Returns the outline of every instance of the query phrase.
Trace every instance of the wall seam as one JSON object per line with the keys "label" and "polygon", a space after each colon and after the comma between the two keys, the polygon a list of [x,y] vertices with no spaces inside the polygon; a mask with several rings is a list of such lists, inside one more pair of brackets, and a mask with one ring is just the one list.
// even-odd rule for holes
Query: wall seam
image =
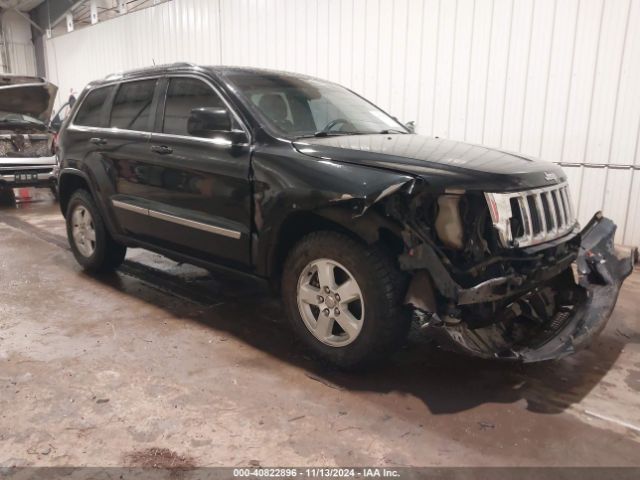
{"label": "wall seam", "polygon": [[557,10],[558,0],[554,0],[554,8],[552,24],[553,25],[552,30],[548,53],[547,72],[547,77],[545,83],[545,88],[543,104],[543,113],[540,134],[540,139],[538,152],[538,156],[541,156],[544,140],[544,135],[546,120],[548,97],[549,84],[551,73],[551,69],[553,50],[553,45],[555,38],[557,15]]}
{"label": "wall seam", "polygon": [[[601,2],[602,7],[601,9],[596,50],[596,56],[592,76],[592,87],[589,105],[588,113],[587,128],[585,137],[583,158],[581,163],[586,164],[586,154],[591,128],[591,123],[593,100],[596,84],[596,79],[600,57],[600,48],[602,29],[605,7],[605,0]],[[578,200],[576,203],[576,212],[578,216],[580,215],[582,194],[584,187],[584,178],[585,168],[582,166],[581,171],[578,196]]]}
{"label": "wall seam", "polygon": [[527,51],[527,58],[525,70],[525,80],[524,91],[522,97],[522,106],[520,130],[518,145],[518,151],[521,151],[523,138],[525,117],[526,110],[529,79],[529,75],[531,58],[531,47],[533,39],[534,24],[536,9],[536,3],[534,0],[531,7],[531,18],[529,28],[530,27]]}
{"label": "wall seam", "polygon": [[489,78],[492,54],[493,28],[495,8],[495,0],[492,0],[491,7],[491,11],[489,31],[488,38],[487,59],[485,79],[485,88],[483,106],[482,118],[481,139],[481,143],[484,143],[485,139],[485,131],[487,115],[488,94]]}
{"label": "wall seam", "polygon": [[575,63],[577,34],[578,28],[578,22],[581,10],[582,0],[578,0],[574,26],[574,32],[572,46],[572,56],[570,65],[568,90],[563,125],[563,133],[560,154],[560,162],[564,161],[567,128],[568,114],[571,101],[571,95],[573,91],[573,76]]}
{"label": "wall seam", "polygon": [[516,0],[512,0],[510,13],[509,24],[507,54],[507,58],[504,79],[504,91],[502,101],[502,110],[500,122],[500,135],[499,146],[502,147],[504,134],[504,125],[508,87],[509,71],[511,60],[511,51],[513,28],[513,20]]}
{"label": "wall seam", "polygon": [[470,36],[470,44],[469,57],[467,67],[467,88],[465,106],[465,111],[463,136],[463,140],[467,140],[468,123],[470,90],[471,78],[472,58],[473,60],[474,45],[475,27],[476,21],[475,17],[476,13],[476,1],[478,0],[473,0],[472,15],[472,22]]}

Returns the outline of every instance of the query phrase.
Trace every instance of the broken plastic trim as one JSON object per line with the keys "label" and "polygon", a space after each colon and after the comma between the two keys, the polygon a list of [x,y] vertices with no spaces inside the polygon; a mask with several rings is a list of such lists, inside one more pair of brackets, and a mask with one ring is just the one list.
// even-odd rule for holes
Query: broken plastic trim
{"label": "broken plastic trim", "polygon": [[525,276],[515,275],[492,278],[468,288],[463,288],[452,278],[449,272],[431,246],[424,243],[412,249],[411,253],[400,255],[399,262],[401,269],[410,271],[424,269],[430,272],[433,278],[439,279],[434,283],[440,294],[448,298],[459,305],[466,305],[499,300],[513,296],[519,292],[523,292],[543,283],[556,276],[568,267],[574,259],[574,255],[570,254],[563,258],[558,260],[554,265],[541,268],[535,275]]}
{"label": "broken plastic trim", "polygon": [[359,197],[355,197],[351,195],[344,194],[334,199],[330,200],[332,203],[350,201],[356,201],[353,206],[353,217],[356,218],[365,214],[370,207],[400,190],[403,189],[409,194],[411,193],[415,184],[416,180],[407,176],[407,180],[387,186],[380,191],[375,192]]}
{"label": "broken plastic trim", "polygon": [[613,242],[616,226],[610,219],[602,217],[599,211],[583,230],[581,248],[576,262],[578,271],[579,285],[588,292],[584,302],[576,306],[575,313],[565,325],[551,340],[536,348],[529,348],[516,352],[524,362],[532,362],[564,357],[588,345],[604,328],[615,306],[622,283],[629,276],[633,269],[633,259],[631,255],[618,257]]}
{"label": "broken plastic trim", "polygon": [[457,349],[474,356],[492,358],[518,360],[528,363],[561,358],[567,356],[588,345],[604,328],[615,306],[622,283],[633,269],[633,259],[631,255],[618,257],[612,243],[617,226],[598,212],[582,231],[582,240],[577,259],[578,288],[584,289],[584,295],[580,295],[570,312],[562,312],[567,319],[560,323],[558,329],[542,341],[532,338],[530,344],[518,347],[513,347],[505,351],[479,350],[471,338],[466,338],[472,333],[464,323],[454,326],[431,327],[431,331]]}

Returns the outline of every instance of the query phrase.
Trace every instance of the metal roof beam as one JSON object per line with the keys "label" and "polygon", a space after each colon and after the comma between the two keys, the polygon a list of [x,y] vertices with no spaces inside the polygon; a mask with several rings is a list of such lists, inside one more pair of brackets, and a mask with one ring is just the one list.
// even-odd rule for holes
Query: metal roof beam
{"label": "metal roof beam", "polygon": [[45,0],[44,2],[30,12],[31,19],[39,28],[42,31],[53,28],[59,23],[64,20],[67,13],[74,10],[89,0]]}

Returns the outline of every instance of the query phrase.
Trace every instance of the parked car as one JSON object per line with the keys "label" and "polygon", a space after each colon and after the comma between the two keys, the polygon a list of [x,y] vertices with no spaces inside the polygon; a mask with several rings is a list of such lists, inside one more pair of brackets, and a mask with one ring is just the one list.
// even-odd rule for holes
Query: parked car
{"label": "parked car", "polygon": [[50,188],[57,195],[57,186],[58,164],[54,149],[55,132],[49,128],[49,121],[57,91],[56,86],[39,77],[0,75],[0,190],[6,190],[16,187],[30,186]]}
{"label": "parked car", "polygon": [[616,302],[621,283],[633,268],[631,258],[617,255],[612,245],[616,226],[598,212],[580,231],[565,175],[560,166],[485,147],[410,133],[401,123],[368,101],[340,85],[300,75],[255,69],[174,64],[110,76],[86,87],[60,133],[60,207],[65,217],[70,245],[78,262],[89,271],[115,270],[123,261],[127,247],[144,247],[175,259],[209,268],[223,267],[267,279],[280,290],[292,328],[314,354],[337,365],[349,367],[371,361],[393,350],[405,337],[412,319],[437,340],[474,356],[532,362],[563,357],[584,346],[603,329]]}

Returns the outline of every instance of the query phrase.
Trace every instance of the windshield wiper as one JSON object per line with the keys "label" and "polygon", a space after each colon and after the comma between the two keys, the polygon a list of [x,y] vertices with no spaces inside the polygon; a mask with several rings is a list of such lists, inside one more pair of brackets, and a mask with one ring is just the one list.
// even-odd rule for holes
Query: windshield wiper
{"label": "windshield wiper", "polygon": [[388,134],[405,134],[409,133],[398,129],[385,129],[377,132],[349,131],[319,131],[314,133],[310,133],[297,136],[294,138],[297,139],[316,137],[341,136],[356,135],[365,135]]}
{"label": "windshield wiper", "polygon": [[314,137],[342,136],[353,135],[362,135],[366,132],[360,132],[352,131],[354,132],[328,131],[318,131],[318,132],[300,135],[295,137],[295,139],[298,139]]}
{"label": "windshield wiper", "polygon": [[339,136],[352,135],[362,135],[366,133],[364,132],[352,131],[319,131],[313,134],[314,137]]}
{"label": "windshield wiper", "polygon": [[376,133],[383,134],[390,134],[394,133],[403,134],[407,134],[408,132],[397,129],[396,129],[390,128],[392,129],[385,129],[378,132]]}

